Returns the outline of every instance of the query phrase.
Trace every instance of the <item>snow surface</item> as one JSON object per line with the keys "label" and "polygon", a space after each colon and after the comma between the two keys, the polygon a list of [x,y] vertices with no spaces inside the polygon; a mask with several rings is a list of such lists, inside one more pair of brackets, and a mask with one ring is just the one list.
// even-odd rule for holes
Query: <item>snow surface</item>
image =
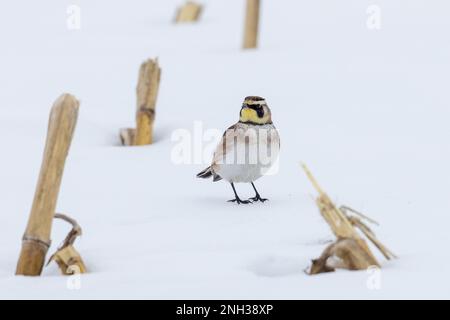
{"label": "snow surface", "polygon": [[[450,258],[448,225],[450,221],[449,119],[450,45],[448,40],[450,4],[442,0],[322,0],[306,1],[290,0],[264,1],[259,50],[241,52],[244,0],[202,1],[207,4],[200,23],[192,25],[172,25],[171,21],[179,1],[157,0],[114,1],[98,0],[30,1],[16,0],[2,6],[0,13],[0,131],[2,150],[0,170],[0,298],[178,298],[182,299],[249,298],[259,299],[338,298],[380,299],[385,298],[450,298]],[[72,290],[53,263],[39,279],[13,276],[40,166],[49,110],[54,100],[63,92],[74,93],[82,102],[77,130],[66,166],[57,210],[74,216],[84,228],[84,236],[75,243],[91,273],[82,276],[79,290]],[[225,202],[233,196],[230,185],[195,179],[195,175],[208,163],[175,164],[171,159],[173,131],[180,129],[194,130],[194,122],[200,121],[205,129],[224,129],[235,122],[244,96],[257,94],[266,97],[282,139],[279,174],[260,179],[256,184],[270,203],[241,206]],[[303,272],[312,258],[317,258],[333,235],[313,204],[314,191],[298,165],[305,161],[332,199],[364,212],[381,223],[376,235],[401,258],[383,264],[378,291],[368,286],[369,273],[341,271],[311,277]],[[158,56],[163,72],[157,108],[156,143],[151,146],[126,148],[118,146],[118,129],[134,124],[136,74],[143,59]],[[66,8],[73,3],[81,7],[81,30],[66,29]],[[381,7],[381,30],[369,30],[366,25],[368,5]],[[53,234],[52,253],[69,228],[57,220]],[[254,195],[250,185],[236,186],[243,199]]]}

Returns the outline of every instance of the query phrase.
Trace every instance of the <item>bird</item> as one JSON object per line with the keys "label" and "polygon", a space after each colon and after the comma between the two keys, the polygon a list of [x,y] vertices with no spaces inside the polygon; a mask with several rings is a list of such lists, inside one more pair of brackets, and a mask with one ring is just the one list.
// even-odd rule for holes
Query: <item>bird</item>
{"label": "bird", "polygon": [[[280,147],[280,139],[278,131],[273,124],[271,111],[265,99],[259,96],[246,96],[242,105],[239,116],[239,121],[235,124],[229,127],[224,133],[214,153],[211,165],[196,175],[199,178],[212,178],[214,182],[224,180],[230,183],[234,193],[235,198],[228,201],[240,204],[247,204],[259,201],[263,203],[269,199],[262,198],[255,186],[254,182],[266,174],[278,158]],[[255,196],[247,200],[242,200],[236,192],[235,183],[250,183],[255,191]]]}

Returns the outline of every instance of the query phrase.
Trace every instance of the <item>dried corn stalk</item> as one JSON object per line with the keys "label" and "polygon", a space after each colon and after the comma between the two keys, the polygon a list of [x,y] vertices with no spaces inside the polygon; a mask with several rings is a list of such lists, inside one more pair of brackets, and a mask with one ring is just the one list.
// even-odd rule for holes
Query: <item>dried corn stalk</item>
{"label": "dried corn stalk", "polygon": [[51,261],[55,261],[64,275],[70,275],[76,273],[86,273],[86,268],[84,263],[80,255],[74,247],[73,245],[77,237],[81,236],[82,232],[81,228],[75,220],[65,215],[61,214],[55,214],[55,218],[58,218],[64,220],[72,225],[72,229],[66,237],[62,244],[58,249],[56,253],[52,255],[47,264],[48,265]]}
{"label": "dried corn stalk", "polygon": [[202,5],[196,3],[192,1],[187,1],[184,5],[179,8],[178,7],[177,13],[175,18],[175,22],[178,23],[194,22],[198,21],[199,18],[202,11]]}
{"label": "dried corn stalk", "polygon": [[244,29],[244,34],[243,49],[252,49],[257,48],[258,42],[259,25],[260,13],[260,0],[246,0],[246,11]]}
{"label": "dried corn stalk", "polygon": [[51,110],[48,125],[47,135],[41,168],[33,202],[27,226],[23,237],[22,246],[16,270],[16,275],[35,276],[39,276],[45,263],[45,259],[50,243],[52,224],[65,165],[66,160],[74,133],[78,116],[79,102],[72,94],[62,94],[55,102]]}
{"label": "dried corn stalk", "polygon": [[[321,188],[307,167],[302,165],[303,169],[319,195],[316,200],[316,203],[319,208],[321,214],[329,225],[337,238],[336,242],[328,246],[323,253],[320,258],[313,260],[309,274],[314,274],[333,271],[336,268],[343,268],[351,270],[362,270],[372,266],[380,267],[380,264],[370,250],[365,240],[361,237],[356,228],[358,228],[382,253],[388,260],[396,256],[391,252],[378,240],[370,229],[360,218],[354,216],[350,216],[346,213],[350,211],[371,222],[373,221],[354,210],[348,207],[344,207],[338,208]],[[337,258],[337,263],[333,264],[331,258]]]}
{"label": "dried corn stalk", "polygon": [[136,90],[137,98],[136,121],[136,128],[128,128],[120,130],[120,136],[122,144],[127,146],[138,145],[147,145],[153,143],[153,128],[155,117],[155,110],[159,87],[161,71],[158,63],[158,59],[149,59],[140,65],[138,82]]}

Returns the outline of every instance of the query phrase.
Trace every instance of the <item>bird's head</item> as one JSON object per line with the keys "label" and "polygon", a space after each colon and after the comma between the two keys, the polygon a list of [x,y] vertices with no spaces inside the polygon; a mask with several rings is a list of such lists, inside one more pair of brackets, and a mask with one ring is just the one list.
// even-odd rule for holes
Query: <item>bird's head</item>
{"label": "bird's head", "polygon": [[240,122],[245,123],[257,124],[258,125],[271,124],[272,122],[271,116],[271,112],[264,98],[257,96],[247,96],[244,100],[240,113]]}

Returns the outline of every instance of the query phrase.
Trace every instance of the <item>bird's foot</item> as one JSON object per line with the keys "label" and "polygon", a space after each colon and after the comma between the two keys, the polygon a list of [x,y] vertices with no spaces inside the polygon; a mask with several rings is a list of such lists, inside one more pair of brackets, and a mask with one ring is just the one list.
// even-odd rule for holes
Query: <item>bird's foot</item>
{"label": "bird's foot", "polygon": [[253,202],[257,202],[259,201],[263,203],[266,201],[270,200],[266,198],[261,198],[260,195],[256,195],[255,197],[248,199]]}
{"label": "bird's foot", "polygon": [[234,198],[236,199],[228,200],[228,202],[236,202],[238,204],[249,204],[253,202],[249,200],[242,200],[239,198]]}

